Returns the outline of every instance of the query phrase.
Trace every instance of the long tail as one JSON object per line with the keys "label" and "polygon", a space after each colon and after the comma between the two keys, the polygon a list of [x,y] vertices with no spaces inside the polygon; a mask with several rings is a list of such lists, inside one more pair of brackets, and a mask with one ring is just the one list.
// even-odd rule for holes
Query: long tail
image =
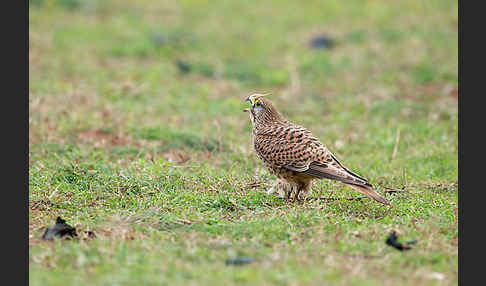
{"label": "long tail", "polygon": [[371,185],[369,186],[362,186],[350,184],[345,184],[360,192],[376,200],[377,201],[387,205],[391,205],[391,203],[387,200],[381,196],[375,191],[373,189]]}

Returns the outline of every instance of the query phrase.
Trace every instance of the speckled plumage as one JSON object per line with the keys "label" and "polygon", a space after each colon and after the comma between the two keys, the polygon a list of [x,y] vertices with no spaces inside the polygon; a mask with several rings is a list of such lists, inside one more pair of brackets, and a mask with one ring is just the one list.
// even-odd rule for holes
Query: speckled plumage
{"label": "speckled plumage", "polygon": [[252,122],[252,138],[255,151],[268,169],[279,179],[269,192],[277,190],[281,196],[285,195],[289,200],[292,194],[298,199],[311,193],[312,180],[324,178],[340,181],[382,203],[389,204],[389,202],[374,191],[372,185],[364,178],[353,172],[340,163],[332,153],[308,130],[285,119],[268,99],[259,94],[253,94],[247,99],[250,103],[250,109],[246,110],[250,113],[250,118]]}

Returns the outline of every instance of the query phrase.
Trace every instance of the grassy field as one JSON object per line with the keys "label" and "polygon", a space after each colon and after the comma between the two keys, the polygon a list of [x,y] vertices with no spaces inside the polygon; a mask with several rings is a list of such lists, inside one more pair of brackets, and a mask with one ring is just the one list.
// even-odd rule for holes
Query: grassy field
{"label": "grassy field", "polygon": [[[434,0],[422,1],[131,1],[31,0],[29,7],[29,271],[30,285],[263,285],[456,285],[458,281],[457,211],[458,113],[458,6],[457,1]],[[343,163],[375,184],[407,189],[402,193],[382,193],[393,205],[392,209],[369,199],[345,200],[359,195],[344,185],[324,179],[315,183],[312,195],[337,199],[289,203],[265,192],[275,179],[264,168],[251,147],[249,114],[243,113],[244,99],[252,92],[272,92],[271,99],[287,118],[310,129]],[[51,226],[59,215],[80,231],[91,230],[97,234],[95,239],[40,241],[45,226]],[[396,230],[401,240],[418,239],[413,249],[402,253],[384,244],[389,231]],[[309,46],[310,39],[324,33],[336,41],[332,49],[314,49]],[[255,261],[243,266],[225,265],[225,259],[249,255]]]}

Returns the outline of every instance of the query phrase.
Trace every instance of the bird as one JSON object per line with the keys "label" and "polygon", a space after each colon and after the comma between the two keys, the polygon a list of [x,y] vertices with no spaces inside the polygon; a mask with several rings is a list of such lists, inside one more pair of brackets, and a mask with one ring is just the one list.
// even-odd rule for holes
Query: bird
{"label": "bird", "polygon": [[383,204],[392,205],[389,201],[378,194],[368,180],[352,171],[341,163],[332,152],[307,129],[291,122],[284,117],[267,97],[268,94],[254,93],[247,97],[250,106],[242,111],[248,112],[252,126],[252,143],[256,153],[270,173],[276,176],[277,180],[267,192],[269,194],[276,192],[281,196],[294,201],[303,199],[312,193],[312,182],[317,179],[329,179],[341,182]]}

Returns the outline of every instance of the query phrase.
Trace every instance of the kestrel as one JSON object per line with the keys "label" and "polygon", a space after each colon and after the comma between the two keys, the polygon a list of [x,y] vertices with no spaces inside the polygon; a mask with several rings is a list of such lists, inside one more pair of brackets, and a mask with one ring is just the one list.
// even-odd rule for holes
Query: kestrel
{"label": "kestrel", "polygon": [[290,199],[292,193],[294,200],[311,194],[312,180],[325,178],[339,181],[368,196],[379,202],[390,205],[389,201],[378,194],[368,180],[353,172],[338,161],[334,155],[307,129],[292,123],[283,117],[271,102],[261,94],[252,94],[247,99],[251,108],[243,110],[249,112],[252,125],[252,139],[255,151],[264,164],[278,179],[268,193],[278,192],[280,196],[285,196]]}

